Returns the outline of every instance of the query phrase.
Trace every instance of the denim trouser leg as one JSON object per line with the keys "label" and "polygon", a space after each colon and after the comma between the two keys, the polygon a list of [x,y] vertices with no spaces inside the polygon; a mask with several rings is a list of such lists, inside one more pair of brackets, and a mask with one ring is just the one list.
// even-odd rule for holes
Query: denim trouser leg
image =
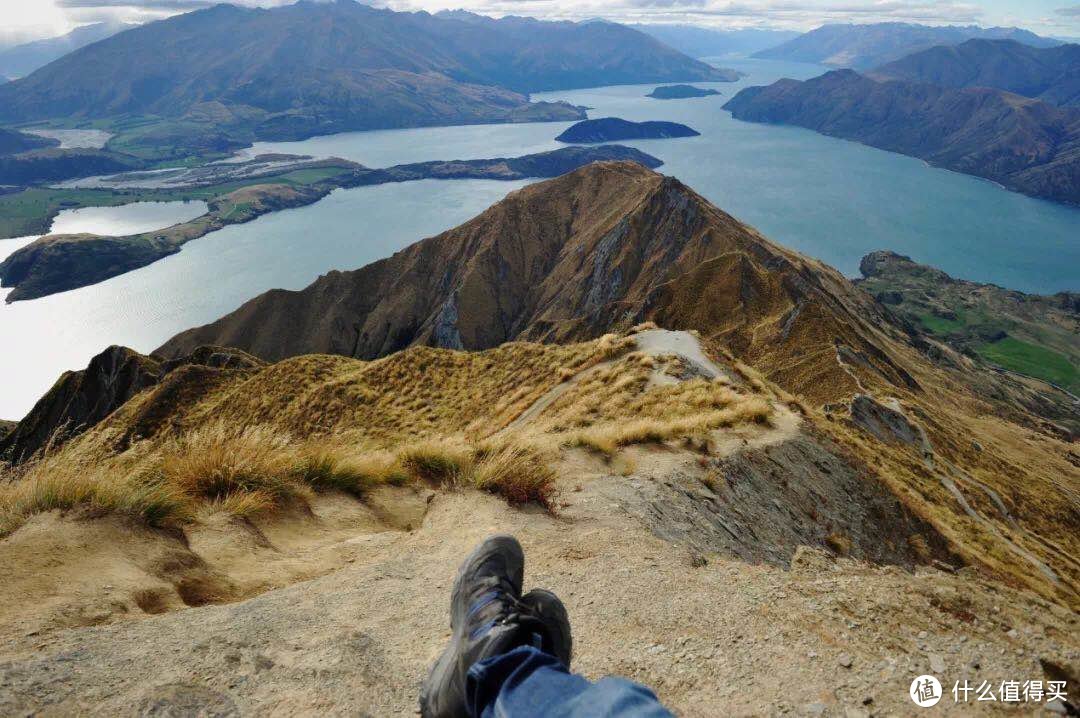
{"label": "denim trouser leg", "polygon": [[594,684],[582,677],[569,672],[558,659],[531,646],[521,646],[505,654],[486,659],[472,666],[468,673],[466,697],[470,716],[474,718],[526,718],[539,717],[576,718],[580,717],[657,718],[671,718],[671,713],[661,705],[653,692],[645,687],[625,679],[608,677]]}

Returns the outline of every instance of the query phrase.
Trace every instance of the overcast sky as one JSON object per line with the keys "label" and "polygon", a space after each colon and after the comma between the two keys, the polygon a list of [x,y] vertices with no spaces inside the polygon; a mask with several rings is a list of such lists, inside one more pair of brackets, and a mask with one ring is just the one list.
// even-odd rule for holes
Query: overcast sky
{"label": "overcast sky", "polygon": [[[1017,25],[1047,35],[1080,36],[1080,0],[577,0],[570,2],[563,0],[375,0],[374,4],[400,10],[436,10],[460,7],[491,15],[516,14],[545,18],[576,19],[599,17],[625,22],[682,22],[723,27],[771,26],[805,31],[826,22],[867,22],[891,20],[941,24]],[[62,34],[81,24],[109,19],[140,22],[211,4],[206,0],[0,0],[0,44]],[[271,6],[292,0],[237,0],[237,4]]]}

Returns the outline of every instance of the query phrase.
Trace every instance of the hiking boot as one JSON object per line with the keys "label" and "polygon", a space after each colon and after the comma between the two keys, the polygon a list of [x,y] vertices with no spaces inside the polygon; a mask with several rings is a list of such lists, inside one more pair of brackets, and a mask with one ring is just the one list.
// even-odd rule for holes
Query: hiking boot
{"label": "hiking boot", "polygon": [[532,632],[522,627],[522,607],[520,602],[524,568],[523,549],[513,536],[497,535],[487,539],[474,550],[461,566],[454,584],[451,602],[451,620],[452,636],[450,642],[433,667],[420,692],[420,707],[423,718],[455,718],[466,715],[465,691],[467,671],[474,663],[489,657],[502,654],[531,641]]}
{"label": "hiking boot", "polygon": [[524,610],[540,625],[528,624],[536,629],[535,633],[541,637],[540,649],[545,652],[558,658],[566,668],[570,667],[572,656],[572,640],[570,623],[566,609],[561,600],[553,593],[544,589],[533,589],[520,598]]}

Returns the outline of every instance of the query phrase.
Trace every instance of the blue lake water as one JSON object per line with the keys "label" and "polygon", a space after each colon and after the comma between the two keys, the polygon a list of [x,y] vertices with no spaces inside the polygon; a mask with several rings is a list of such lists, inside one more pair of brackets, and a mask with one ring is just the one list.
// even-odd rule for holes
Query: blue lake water
{"label": "blue lake water", "polygon": [[[724,60],[722,64],[745,70],[750,76],[737,83],[699,83],[720,90],[722,96],[664,101],[644,97],[653,85],[611,87],[537,95],[535,99],[563,99],[591,107],[589,115],[680,121],[703,133],[697,138],[627,142],[666,161],[660,171],[677,177],[722,208],[777,241],[821,259],[854,276],[861,256],[874,249],[894,249],[963,277],[1029,291],[1049,292],[1080,287],[1080,211],[1003,190],[990,182],[931,167],[918,160],[818,135],[807,130],[738,122],[720,108],[741,86],[767,83],[783,76],[799,79],[818,75],[823,68],[793,63]],[[63,370],[83,367],[91,356],[110,344],[123,344],[147,352],[180,330],[215,319],[259,293],[274,287],[299,289],[330,269],[352,269],[387,255],[416,240],[461,223],[527,182],[433,180],[337,191],[315,205],[268,215],[244,225],[231,226],[186,245],[178,255],[100,284],[33,301],[0,306],[0,333],[9,340],[0,355],[0,418],[19,418]],[[569,122],[415,129],[342,134],[288,143],[260,143],[247,154],[275,151],[347,158],[375,167],[415,161],[513,156],[560,147],[553,139]],[[9,241],[0,239],[0,255],[6,254]]]}

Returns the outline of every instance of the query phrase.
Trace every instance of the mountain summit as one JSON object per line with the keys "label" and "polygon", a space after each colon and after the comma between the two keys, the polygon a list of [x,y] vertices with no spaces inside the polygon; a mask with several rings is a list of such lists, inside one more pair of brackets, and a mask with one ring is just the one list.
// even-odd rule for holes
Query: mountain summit
{"label": "mountain summit", "polygon": [[594,163],[569,174],[516,191],[469,222],[352,272],[330,272],[302,291],[273,290],[258,297],[214,323],[182,333],[165,344],[157,353],[175,358],[206,344],[237,347],[269,361],[302,354],[325,353],[371,359],[414,345],[483,350],[513,340],[563,341],[598,337],[613,326],[651,320],[672,329],[696,329],[722,340],[757,360],[775,378],[820,398],[851,384],[851,376],[836,362],[834,342],[863,358],[872,372],[904,386],[912,381],[901,368],[892,365],[863,328],[870,319],[885,323],[873,304],[832,268],[780,247],[716,207],[677,180],[629,162]]}

